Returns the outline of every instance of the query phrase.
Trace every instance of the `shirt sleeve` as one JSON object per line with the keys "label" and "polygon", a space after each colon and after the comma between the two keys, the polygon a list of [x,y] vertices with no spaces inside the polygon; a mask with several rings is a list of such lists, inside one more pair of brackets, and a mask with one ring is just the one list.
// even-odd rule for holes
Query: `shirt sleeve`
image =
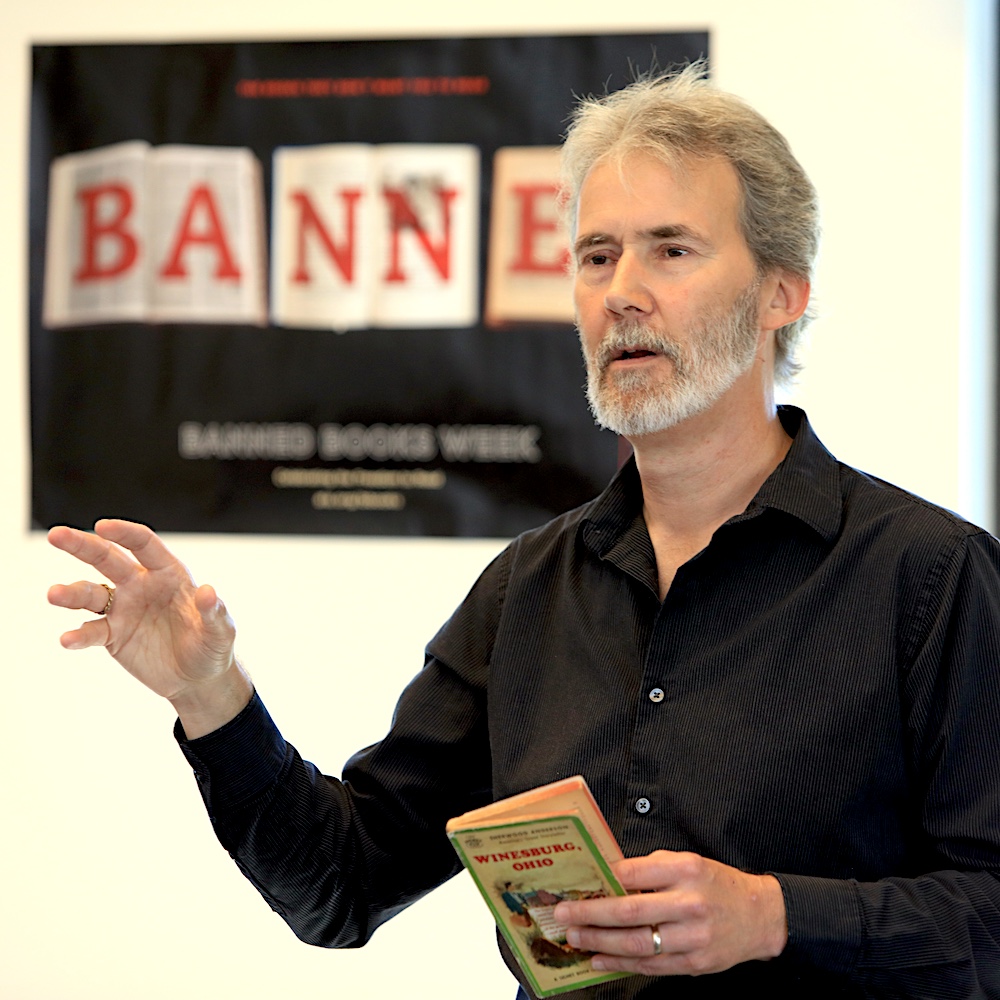
{"label": "shirt sleeve", "polygon": [[401,694],[390,731],[382,741],[350,758],[340,779],[323,774],[285,741],[257,694],[240,714],[216,732],[188,741],[178,721],[174,732],[193,770],[218,839],[262,896],[304,942],[329,947],[362,946],[380,924],[456,873],[461,866],[444,830],[448,818],[491,801],[491,768],[486,716],[486,678],[491,636],[489,629],[499,597],[496,561],[485,572],[440,635],[460,634],[461,662],[447,663],[429,651],[422,670]]}
{"label": "shirt sleeve", "polygon": [[913,791],[913,871],[872,883],[776,873],[785,895],[789,929],[788,958],[845,975],[875,995],[918,997],[1000,997],[1000,545],[990,536],[970,528],[961,545],[942,550],[912,605],[900,647],[900,703],[906,729],[908,765]]}

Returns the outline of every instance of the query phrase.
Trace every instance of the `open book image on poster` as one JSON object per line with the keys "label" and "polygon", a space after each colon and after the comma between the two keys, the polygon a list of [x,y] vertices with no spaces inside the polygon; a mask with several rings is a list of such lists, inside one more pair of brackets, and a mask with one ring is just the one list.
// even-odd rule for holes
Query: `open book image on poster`
{"label": "open book image on poster", "polygon": [[556,921],[552,913],[560,901],[598,898],[626,893],[611,872],[610,863],[622,859],[622,852],[582,777],[573,777],[484,807],[448,821],[447,832],[538,998],[553,995],[622,977],[625,973],[596,971],[590,963],[591,953],[572,948],[566,940],[566,927]]}

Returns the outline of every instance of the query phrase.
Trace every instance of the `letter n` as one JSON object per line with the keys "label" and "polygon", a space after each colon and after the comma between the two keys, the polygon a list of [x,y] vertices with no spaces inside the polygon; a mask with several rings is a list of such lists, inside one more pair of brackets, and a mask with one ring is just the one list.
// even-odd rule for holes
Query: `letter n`
{"label": "letter n", "polygon": [[389,205],[390,266],[384,278],[385,282],[400,283],[408,280],[401,264],[400,237],[405,230],[410,230],[417,239],[442,279],[448,282],[451,272],[451,204],[458,193],[456,189],[438,188],[433,191],[440,205],[442,238],[436,245],[421,221],[404,191],[396,188],[384,187],[383,194]]}
{"label": "letter n", "polygon": [[315,233],[322,247],[341,273],[345,282],[354,283],[356,223],[356,206],[363,193],[359,188],[341,189],[339,193],[343,206],[345,239],[339,244],[335,243],[323,221],[306,192],[301,190],[291,191],[289,197],[299,209],[297,229],[297,254],[291,281],[300,284],[308,284],[312,279],[306,263],[307,236],[310,232]]}

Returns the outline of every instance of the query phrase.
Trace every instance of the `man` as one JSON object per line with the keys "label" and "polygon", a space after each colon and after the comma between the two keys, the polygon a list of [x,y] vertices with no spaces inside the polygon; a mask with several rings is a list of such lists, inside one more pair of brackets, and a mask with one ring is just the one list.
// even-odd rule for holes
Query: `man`
{"label": "man", "polygon": [[632,896],[560,903],[570,945],[593,951],[595,967],[641,973],[592,988],[592,997],[731,996],[755,986],[768,995],[1000,996],[1000,548],[988,534],[912,496],[841,465],[825,451],[800,410],[775,408],[773,382],[794,372],[794,342],[805,321],[818,230],[813,189],[780,135],[741,101],[710,88],[696,67],[581,105],[566,142],[565,163],[574,239],[575,303],[596,419],[631,440],[635,454],[600,498],[518,538],[491,564],[428,648],[424,669],[402,694],[390,734],[350,760],[342,782],[321,775],[282,740],[233,654],[233,626],[212,587],[197,587],[152,531],[123,521],[99,521],[95,535],[55,527],[50,540],[104,574],[116,586],[83,582],[50,590],[53,604],[107,614],[62,636],[67,648],[100,645],[178,709],[178,738],[198,778],[220,840],[273,907],[307,941],[334,947],[362,944],[377,926],[457,870],[443,823],[466,809],[573,773],[584,773],[628,857],[615,872]]}

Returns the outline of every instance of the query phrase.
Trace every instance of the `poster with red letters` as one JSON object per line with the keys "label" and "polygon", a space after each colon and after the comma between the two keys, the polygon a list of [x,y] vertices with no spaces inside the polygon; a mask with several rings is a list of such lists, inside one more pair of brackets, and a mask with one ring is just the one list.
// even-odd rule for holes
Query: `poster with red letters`
{"label": "poster with red letters", "polygon": [[640,71],[706,56],[707,33],[135,45],[40,45],[33,48],[29,230],[32,527],[66,523],[89,527],[98,516],[132,517],[165,531],[309,533],[508,537],[543,522],[599,493],[617,466],[617,441],[594,425],[582,391],[585,375],[573,323],[566,240],[557,215],[558,147],[576,96],[618,89]]}

